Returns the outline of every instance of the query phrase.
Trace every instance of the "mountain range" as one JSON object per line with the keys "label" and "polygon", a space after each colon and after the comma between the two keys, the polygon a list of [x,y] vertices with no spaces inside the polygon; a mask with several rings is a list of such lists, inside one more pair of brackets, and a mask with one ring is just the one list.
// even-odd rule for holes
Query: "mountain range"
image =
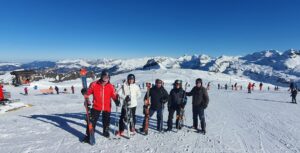
{"label": "mountain range", "polygon": [[230,75],[237,75],[241,77],[247,77],[253,80],[265,82],[280,85],[286,85],[291,80],[300,81],[300,50],[290,49],[283,52],[275,50],[266,50],[242,56],[227,56],[223,55],[218,57],[212,57],[204,54],[198,55],[185,55],[177,58],[169,57],[163,57],[159,56],[155,57],[148,57],[128,59],[100,59],[96,60],[76,59],[70,59],[55,61],[35,61],[27,63],[18,63],[0,62],[0,70],[2,73],[18,70],[36,70],[41,77],[46,78],[44,77],[53,78],[57,81],[62,81],[79,78],[78,71],[81,67],[85,67],[90,71],[94,72],[98,76],[103,69],[108,69],[113,74],[118,74],[128,72],[135,70],[166,69],[196,69],[206,71],[213,73],[224,73]]}

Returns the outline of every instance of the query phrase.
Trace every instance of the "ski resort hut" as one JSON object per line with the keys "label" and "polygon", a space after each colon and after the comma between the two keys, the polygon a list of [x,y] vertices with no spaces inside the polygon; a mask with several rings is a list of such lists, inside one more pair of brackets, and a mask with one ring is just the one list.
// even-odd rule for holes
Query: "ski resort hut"
{"label": "ski resort hut", "polygon": [[24,70],[20,71],[15,71],[11,72],[11,75],[14,75],[15,77],[13,80],[13,85],[17,86],[21,85],[30,84],[30,82],[34,80],[34,77],[36,73],[34,70]]}

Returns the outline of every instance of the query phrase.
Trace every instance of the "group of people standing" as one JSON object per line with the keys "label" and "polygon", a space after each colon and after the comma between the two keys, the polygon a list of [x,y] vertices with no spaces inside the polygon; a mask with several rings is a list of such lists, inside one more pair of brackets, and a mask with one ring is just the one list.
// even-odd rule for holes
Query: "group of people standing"
{"label": "group of people standing", "polygon": [[[162,79],[156,79],[154,84],[144,96],[144,108],[146,106],[147,100],[150,100],[149,115],[151,118],[156,112],[157,123],[156,130],[161,132],[166,130],[167,131],[172,130],[173,126],[173,118],[176,111],[176,116],[178,116],[180,112],[185,106],[187,102],[187,96],[192,96],[193,124],[193,128],[205,133],[206,133],[206,125],[204,111],[207,107],[209,102],[209,97],[206,89],[202,85],[202,79],[198,78],[195,82],[196,84],[190,92],[185,91],[181,80],[175,80],[172,90],[168,93],[164,87]],[[82,93],[86,99],[91,95],[93,95],[93,105],[91,111],[91,122],[94,128],[95,129],[100,113],[102,113],[103,131],[103,135],[106,137],[110,137],[109,131],[111,111],[111,100],[113,100],[118,108],[122,106],[121,115],[118,122],[119,124],[117,135],[123,135],[125,129],[126,111],[131,111],[133,120],[130,125],[130,132],[136,132],[136,112],[138,104],[138,100],[142,95],[139,86],[135,84],[135,75],[131,74],[128,75],[126,80],[118,91],[115,90],[113,85],[110,82],[110,76],[108,71],[102,71],[100,79],[94,82],[92,82],[87,90],[82,89]],[[163,129],[163,114],[165,105],[167,105],[169,113],[167,124],[168,125],[167,129]],[[145,116],[142,126],[138,131],[142,133],[145,132],[146,117]],[[178,122],[180,118],[176,117],[176,128],[180,129]],[[88,141],[89,139],[88,129],[84,141]],[[198,122],[199,118],[201,122],[201,129],[198,129]]]}

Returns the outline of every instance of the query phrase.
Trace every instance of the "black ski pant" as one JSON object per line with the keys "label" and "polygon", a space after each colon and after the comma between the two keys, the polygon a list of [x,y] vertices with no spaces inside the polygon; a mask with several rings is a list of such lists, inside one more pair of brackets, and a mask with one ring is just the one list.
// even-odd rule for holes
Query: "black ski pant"
{"label": "black ski pant", "polygon": [[[92,123],[94,131],[95,131],[96,125],[98,120],[100,116],[100,113],[102,112],[102,119],[103,129],[103,133],[108,132],[109,132],[110,118],[110,114],[112,113],[104,111],[103,111],[99,111],[94,109],[91,109],[90,116],[91,116],[90,118],[90,122]],[[89,134],[88,125],[86,128],[86,135],[89,136]]]}
{"label": "black ski pant", "polygon": [[[124,131],[126,124],[125,126],[125,121],[127,121],[126,114],[126,108],[124,107],[122,107],[121,114],[119,121],[119,131]],[[132,107],[134,108],[127,108],[130,109],[133,121],[133,126],[131,123],[130,125],[130,129],[134,129],[133,128],[135,129],[136,119],[136,107]]]}
{"label": "black ski pant", "polygon": [[292,103],[296,103],[296,96],[292,96]]}
{"label": "black ski pant", "polygon": [[176,128],[178,128],[179,122],[179,118],[178,118],[180,114],[180,109],[181,111],[180,107],[170,107],[169,110],[168,123],[167,121],[168,126],[168,129],[171,130],[173,125],[173,120],[174,114],[176,111]]}
{"label": "black ski pant", "polygon": [[201,124],[201,128],[202,130],[206,130],[206,126],[205,117],[204,108],[203,108],[199,106],[193,106],[192,110],[193,114],[193,126],[194,128],[198,128],[198,117],[199,117]]}

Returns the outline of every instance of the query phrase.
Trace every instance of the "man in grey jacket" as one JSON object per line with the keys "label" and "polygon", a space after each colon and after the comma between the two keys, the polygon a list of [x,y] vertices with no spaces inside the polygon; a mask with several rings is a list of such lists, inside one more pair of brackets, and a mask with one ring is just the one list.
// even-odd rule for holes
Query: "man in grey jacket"
{"label": "man in grey jacket", "polygon": [[[202,79],[198,78],[197,80],[196,78],[196,85],[191,91],[186,94],[188,96],[192,96],[192,100],[193,122],[193,128],[204,134],[206,133],[206,128],[205,115],[204,111],[207,107],[209,102],[209,99],[207,91],[202,85]],[[201,124],[201,130],[198,130],[198,117],[200,118]]]}

